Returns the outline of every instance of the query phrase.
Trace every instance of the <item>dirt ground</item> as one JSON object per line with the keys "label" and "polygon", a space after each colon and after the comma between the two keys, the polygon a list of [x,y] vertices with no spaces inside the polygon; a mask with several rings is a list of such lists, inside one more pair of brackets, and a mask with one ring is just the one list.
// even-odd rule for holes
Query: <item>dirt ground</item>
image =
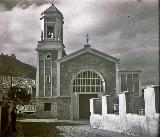
{"label": "dirt ground", "polygon": [[89,122],[68,122],[64,121],[46,122],[22,122],[18,121],[17,124],[17,132],[13,132],[10,136],[11,137],[133,137],[135,136],[123,134],[121,133],[117,133],[109,131],[100,130],[91,128],[89,124]]}

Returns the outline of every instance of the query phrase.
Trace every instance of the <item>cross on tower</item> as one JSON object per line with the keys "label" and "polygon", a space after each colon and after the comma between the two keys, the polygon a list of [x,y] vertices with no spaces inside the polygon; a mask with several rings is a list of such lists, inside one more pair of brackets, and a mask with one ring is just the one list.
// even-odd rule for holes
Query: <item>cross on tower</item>
{"label": "cross on tower", "polygon": [[89,42],[89,35],[87,33],[86,38],[87,45]]}
{"label": "cross on tower", "polygon": [[52,0],[52,5],[54,5],[54,0]]}

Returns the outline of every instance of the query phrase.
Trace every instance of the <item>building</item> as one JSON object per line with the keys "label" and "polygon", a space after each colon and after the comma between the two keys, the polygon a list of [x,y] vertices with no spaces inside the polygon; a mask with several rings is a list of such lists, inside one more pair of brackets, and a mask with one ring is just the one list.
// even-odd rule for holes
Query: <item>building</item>
{"label": "building", "polygon": [[89,118],[90,114],[89,105],[89,98],[95,98],[100,97],[103,95],[107,95],[116,96],[120,92],[125,90],[129,90],[129,92],[134,92],[137,96],[140,92],[140,88],[139,75],[140,71],[119,71],[119,59],[116,58],[94,49],[89,45],[88,40],[82,49],[68,55],[66,55],[63,42],[63,28],[64,20],[62,13],[52,4],[49,8],[42,12],[41,23],[41,38],[36,49],[37,53],[37,62],[36,91],[37,113],[37,118],[44,118],[67,119],[82,119]]}

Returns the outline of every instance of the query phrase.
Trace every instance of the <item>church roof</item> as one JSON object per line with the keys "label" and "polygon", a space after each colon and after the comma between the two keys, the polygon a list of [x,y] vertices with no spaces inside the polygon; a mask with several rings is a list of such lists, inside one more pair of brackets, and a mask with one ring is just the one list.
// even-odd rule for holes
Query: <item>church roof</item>
{"label": "church roof", "polygon": [[72,53],[61,58],[56,60],[57,63],[60,63],[71,59],[78,56],[88,52],[96,55],[109,60],[113,62],[115,62],[119,63],[119,59],[116,58],[105,53],[99,51],[95,49],[88,47],[84,47],[84,48]]}
{"label": "church roof", "polygon": [[52,4],[49,8],[44,11],[44,14],[51,13],[57,13],[63,17],[62,13],[53,5],[55,4]]}

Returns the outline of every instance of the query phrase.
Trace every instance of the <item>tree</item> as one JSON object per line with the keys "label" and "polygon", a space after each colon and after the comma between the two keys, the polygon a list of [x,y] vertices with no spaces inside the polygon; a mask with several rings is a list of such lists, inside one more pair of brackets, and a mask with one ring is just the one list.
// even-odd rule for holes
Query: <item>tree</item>
{"label": "tree", "polygon": [[12,88],[9,88],[8,95],[9,98],[14,101],[19,102],[29,102],[31,98],[31,94],[28,93],[25,88],[19,87],[21,86],[15,85],[17,86],[13,86]]}

